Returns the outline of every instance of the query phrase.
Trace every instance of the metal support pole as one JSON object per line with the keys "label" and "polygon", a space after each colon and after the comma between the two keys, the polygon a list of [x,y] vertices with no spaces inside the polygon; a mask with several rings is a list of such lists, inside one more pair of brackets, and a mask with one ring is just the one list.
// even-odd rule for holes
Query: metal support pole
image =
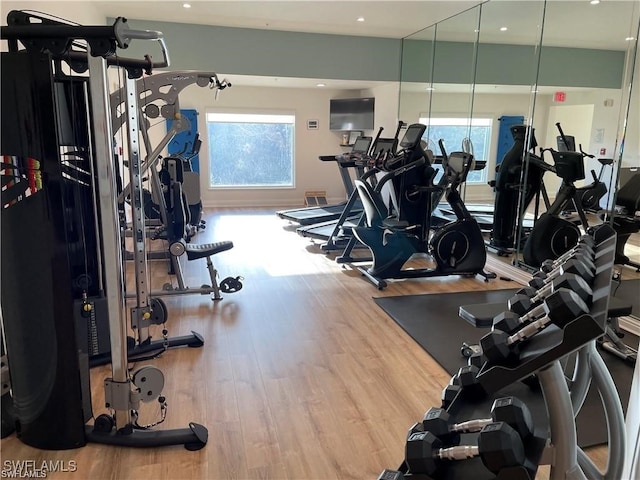
{"label": "metal support pole", "polygon": [[146,247],[145,220],[142,206],[143,204],[140,156],[138,109],[136,82],[127,76],[125,91],[126,116],[128,131],[129,173],[131,214],[132,218],[132,233],[135,278],[137,306],[131,309],[131,326],[136,330],[139,342],[144,342],[150,337],[148,321],[150,317],[149,298],[149,290],[150,280],[147,262]]}
{"label": "metal support pole", "polygon": [[538,374],[549,417],[550,439],[554,454],[550,474],[550,480],[580,479],[587,480],[577,462],[577,437],[572,405],[564,374],[559,362],[557,361],[546,368],[539,371]]}
{"label": "metal support pole", "polygon": [[595,341],[591,341],[589,348],[591,349],[591,363],[590,368],[593,374],[593,385],[597,386],[605,414],[608,432],[608,460],[606,469],[603,478],[607,480],[612,480],[624,478],[622,474],[625,456],[626,442],[624,416],[620,399],[618,395],[616,386],[607,367],[602,358],[596,350]]}
{"label": "metal support pole", "polygon": [[[113,147],[113,137],[111,125],[106,62],[103,58],[89,56],[90,89],[95,137],[96,170],[98,182],[99,215],[100,219],[103,258],[105,295],[107,300],[111,346],[112,368],[112,382],[130,384],[127,369],[127,323],[126,325],[124,278],[120,236],[120,225],[117,204],[117,195],[115,173],[115,161]],[[118,409],[115,416],[117,430],[131,425],[130,409]],[[121,389],[126,395],[130,389]]]}
{"label": "metal support pole", "polygon": [[623,478],[640,478],[640,357],[637,357],[632,382],[631,390],[628,403],[628,407],[626,419],[626,429],[627,441],[629,446],[625,458],[623,469]]}

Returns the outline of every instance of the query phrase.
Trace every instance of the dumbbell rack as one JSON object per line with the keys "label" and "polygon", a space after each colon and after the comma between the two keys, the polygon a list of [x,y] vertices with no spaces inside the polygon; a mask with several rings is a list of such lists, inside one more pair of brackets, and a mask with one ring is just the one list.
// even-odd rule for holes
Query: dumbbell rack
{"label": "dumbbell rack", "polygon": [[613,258],[615,251],[615,236],[597,245],[596,270],[592,286],[593,294],[592,303],[589,314],[582,315],[566,325],[563,329],[551,325],[531,338],[521,353],[519,362],[514,366],[491,365],[487,363],[481,368],[478,378],[486,392],[495,392],[534,373],[555,361],[581,348],[602,335],[606,326],[607,313],[613,264]]}
{"label": "dumbbell rack", "polygon": [[[593,299],[589,314],[583,315],[561,328],[551,325],[531,338],[523,348],[518,363],[509,366],[484,363],[476,377],[487,396],[476,400],[461,392],[446,410],[457,420],[486,417],[491,401],[499,391],[501,396],[512,395],[520,396],[532,409],[535,427],[534,436],[524,443],[527,459],[524,466],[502,471],[497,478],[503,479],[529,480],[535,478],[538,465],[551,464],[550,480],[596,478],[621,479],[624,456],[624,417],[615,385],[602,359],[595,348],[595,340],[604,335],[615,251],[616,236],[610,227],[605,226],[594,232],[596,243],[596,271],[592,286]],[[599,391],[606,414],[609,437],[609,455],[607,471],[602,474],[578,446],[574,419],[586,398],[590,385]],[[476,458],[452,463],[438,479],[472,478],[476,480],[496,478],[493,474],[485,469],[480,459]],[[520,381],[535,374],[542,393],[530,391],[531,403],[521,397],[523,390]],[[573,352],[577,352],[573,378],[568,379],[560,362]],[[425,475],[410,475],[406,462],[399,469],[407,479],[430,479]],[[475,443],[471,436],[478,434],[465,434],[460,443]]]}

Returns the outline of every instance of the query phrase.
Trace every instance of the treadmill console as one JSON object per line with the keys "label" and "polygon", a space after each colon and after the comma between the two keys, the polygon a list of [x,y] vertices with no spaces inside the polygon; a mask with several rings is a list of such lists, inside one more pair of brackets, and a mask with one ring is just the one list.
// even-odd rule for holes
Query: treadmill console
{"label": "treadmill console", "polygon": [[351,154],[362,154],[367,153],[370,147],[372,140],[372,138],[368,136],[359,136],[356,140],[352,148]]}
{"label": "treadmill console", "polygon": [[394,154],[396,149],[397,144],[397,140],[395,139],[380,138],[376,141],[372,155],[375,156],[381,153],[388,152],[391,154]]}
{"label": "treadmill console", "polygon": [[426,129],[426,125],[417,123],[409,126],[406,131],[404,136],[400,143],[400,148],[404,150],[413,150],[419,145],[423,135]]}
{"label": "treadmill console", "polygon": [[524,142],[526,138],[527,132],[530,131],[531,138],[530,139],[530,144],[529,148],[532,149],[536,148],[538,145],[535,135],[535,129],[529,126],[525,125],[511,125],[510,129],[514,142],[519,141]]}

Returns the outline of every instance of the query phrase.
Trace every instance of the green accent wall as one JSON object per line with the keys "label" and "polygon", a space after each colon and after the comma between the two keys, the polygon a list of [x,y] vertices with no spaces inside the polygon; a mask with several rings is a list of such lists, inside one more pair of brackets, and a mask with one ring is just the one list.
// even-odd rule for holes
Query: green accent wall
{"label": "green accent wall", "polygon": [[[267,76],[383,81],[397,81],[399,77],[401,41],[397,39],[304,33],[159,22],[136,20],[129,20],[130,28],[162,31],[169,51],[172,70],[209,69],[227,74]],[[139,41],[132,42],[129,54],[145,54],[150,47]],[[160,55],[159,48],[154,46],[154,58]]]}
{"label": "green accent wall", "polygon": [[[569,49],[557,47],[543,47],[541,51],[539,85],[567,85],[579,87],[621,88],[623,83],[624,65],[626,52],[620,51],[585,49]],[[564,79],[571,79],[571,83],[567,83]]]}
{"label": "green accent wall", "polygon": [[[555,47],[542,47],[541,52],[539,85],[620,89],[622,85],[626,52],[620,51]],[[476,84],[515,85],[532,85],[535,77],[537,49],[533,46],[497,44],[479,44],[477,52],[477,61]],[[471,67],[473,60],[473,44],[467,43],[438,41],[435,48],[434,83],[471,83]],[[433,45],[431,41],[405,40],[403,44],[402,69],[402,81],[411,82],[429,82],[430,78]]]}

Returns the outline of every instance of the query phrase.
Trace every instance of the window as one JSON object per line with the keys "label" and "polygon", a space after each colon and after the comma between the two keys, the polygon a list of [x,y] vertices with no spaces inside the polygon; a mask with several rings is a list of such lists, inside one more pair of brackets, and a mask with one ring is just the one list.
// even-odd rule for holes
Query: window
{"label": "window", "polygon": [[[424,139],[437,156],[440,152],[437,142],[442,139],[447,151],[462,150],[472,153],[475,159],[487,161],[489,156],[491,137],[492,118],[432,118],[420,117],[419,122],[428,126]],[[487,166],[483,169],[469,172],[466,183],[473,184],[487,183]],[[470,138],[470,142],[466,142],[465,138]]]}
{"label": "window", "polygon": [[295,116],[291,114],[216,113],[208,112],[206,117],[208,134],[210,175],[209,180],[210,187],[294,187],[294,134]]}

